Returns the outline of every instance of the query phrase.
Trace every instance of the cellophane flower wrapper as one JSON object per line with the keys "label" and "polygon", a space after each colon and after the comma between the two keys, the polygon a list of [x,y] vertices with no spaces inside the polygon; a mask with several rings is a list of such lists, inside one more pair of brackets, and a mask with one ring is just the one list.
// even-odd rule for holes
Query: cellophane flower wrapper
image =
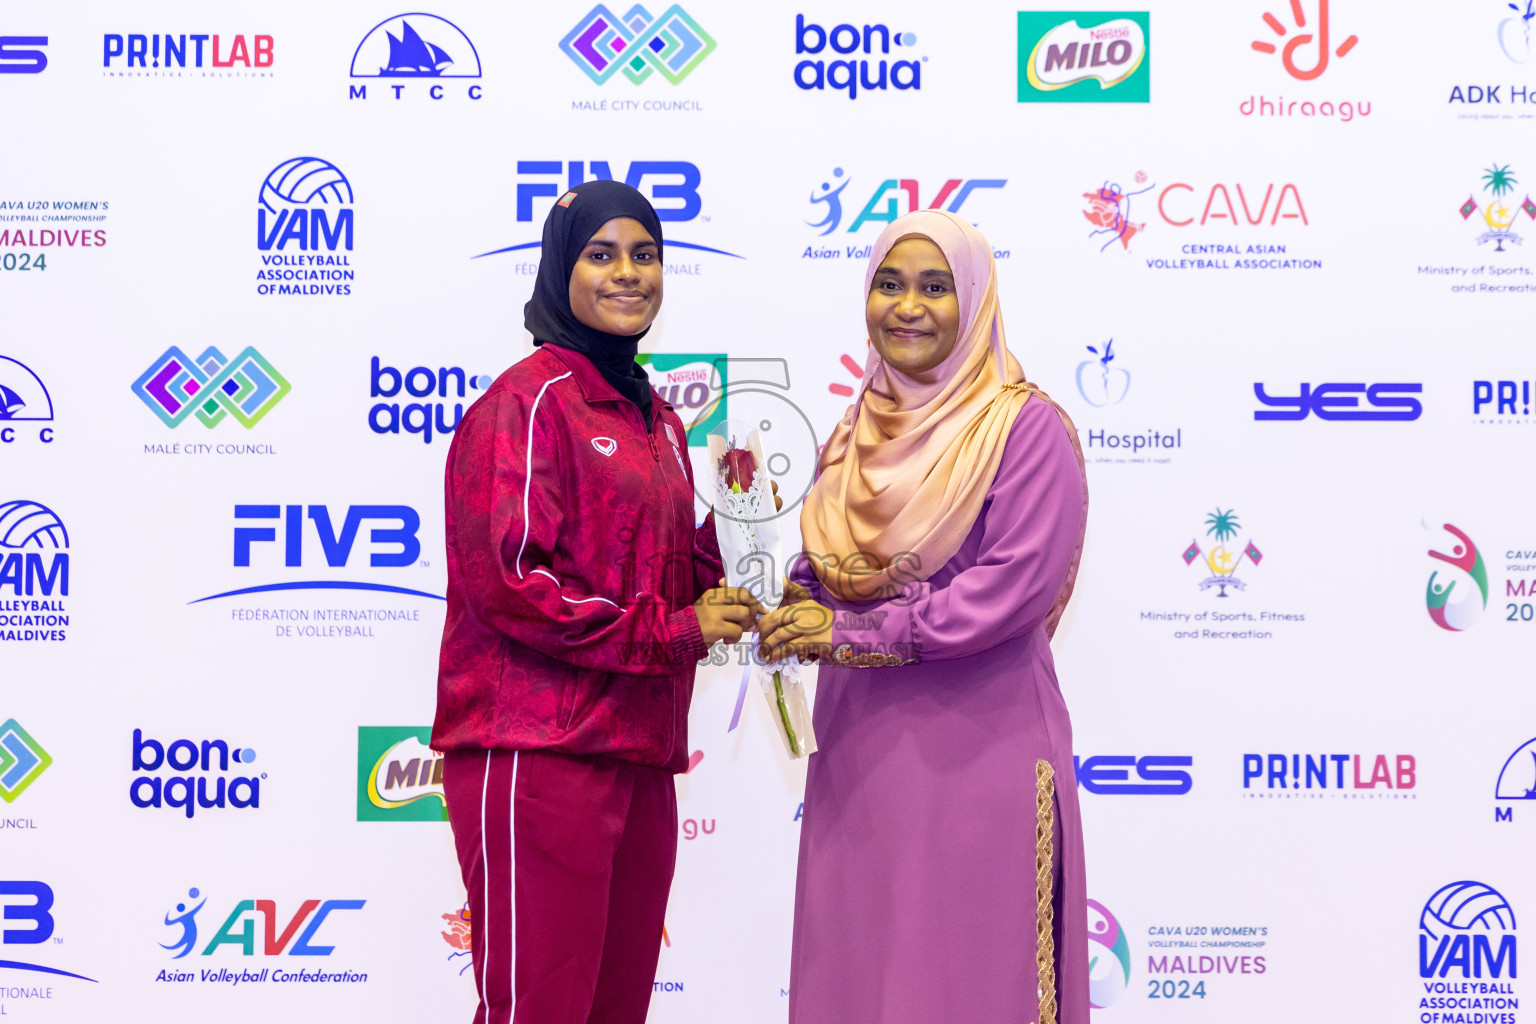
{"label": "cellophane flower wrapper", "polygon": [[[758,432],[737,421],[725,421],[708,436],[709,463],[713,477],[714,518],[727,584],[748,589],[767,611],[775,610],[783,601],[781,548],[772,489]],[[755,637],[751,647],[751,673],[768,701],[770,716],[790,758],[800,759],[817,750],[803,667],[795,655],[770,665],[759,661]]]}

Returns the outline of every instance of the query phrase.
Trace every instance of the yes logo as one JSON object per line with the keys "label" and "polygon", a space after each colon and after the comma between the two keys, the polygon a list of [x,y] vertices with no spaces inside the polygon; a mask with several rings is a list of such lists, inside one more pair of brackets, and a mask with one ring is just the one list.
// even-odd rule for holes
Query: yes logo
{"label": "yes logo", "polygon": [[48,36],[0,36],[0,74],[38,74],[45,70],[48,65],[46,53],[40,48],[48,44]]}
{"label": "yes logo", "polygon": [[[1268,394],[1264,383],[1254,383],[1253,389],[1258,401],[1270,408],[1253,411],[1255,421],[1287,421],[1304,420],[1314,412],[1319,419],[1334,421],[1415,421],[1422,415],[1422,405],[1419,400],[1408,396],[1422,393],[1423,385],[1415,383],[1325,383],[1314,387],[1308,383],[1301,383],[1297,397]],[[1370,408],[1360,408],[1360,395],[1364,396]]]}
{"label": "yes logo", "polygon": [[443,788],[444,757],[429,748],[430,727],[362,727],[358,731],[358,778],[357,821],[447,821],[448,816]]}

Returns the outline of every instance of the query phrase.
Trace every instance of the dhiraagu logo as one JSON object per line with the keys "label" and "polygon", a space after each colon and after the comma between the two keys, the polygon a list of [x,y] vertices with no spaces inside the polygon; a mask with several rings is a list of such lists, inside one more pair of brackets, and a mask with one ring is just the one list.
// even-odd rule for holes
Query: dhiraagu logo
{"label": "dhiraagu logo", "polygon": [[377,727],[361,726],[358,735],[358,780],[357,821],[447,821],[448,815],[443,790],[443,756],[429,748],[430,727]]}
{"label": "dhiraagu logo", "polygon": [[1018,102],[1150,102],[1150,15],[1146,12],[1060,12],[1019,12],[1017,16],[1018,36]]}

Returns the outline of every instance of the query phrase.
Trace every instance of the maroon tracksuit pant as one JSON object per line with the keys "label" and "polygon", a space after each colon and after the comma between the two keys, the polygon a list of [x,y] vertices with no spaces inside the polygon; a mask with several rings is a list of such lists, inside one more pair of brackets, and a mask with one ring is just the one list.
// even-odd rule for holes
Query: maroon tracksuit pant
{"label": "maroon tracksuit pant", "polygon": [[644,1024],[663,938],[664,914],[676,858],[677,826],[675,784],[671,772],[603,757],[578,757],[542,751],[493,750],[448,752],[444,769],[445,794],[470,910],[473,966],[480,1002],[473,1024]]}

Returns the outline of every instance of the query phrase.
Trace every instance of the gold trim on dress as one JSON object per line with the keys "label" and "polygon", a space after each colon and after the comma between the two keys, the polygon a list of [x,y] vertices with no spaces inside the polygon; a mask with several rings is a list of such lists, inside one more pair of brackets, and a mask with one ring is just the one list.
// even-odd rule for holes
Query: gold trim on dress
{"label": "gold trim on dress", "polygon": [[1036,883],[1037,968],[1039,1001],[1038,1024],[1057,1024],[1057,1011],[1055,969],[1053,886],[1052,866],[1053,856],[1053,808],[1055,791],[1053,766],[1046,759],[1039,759],[1036,763]]}

